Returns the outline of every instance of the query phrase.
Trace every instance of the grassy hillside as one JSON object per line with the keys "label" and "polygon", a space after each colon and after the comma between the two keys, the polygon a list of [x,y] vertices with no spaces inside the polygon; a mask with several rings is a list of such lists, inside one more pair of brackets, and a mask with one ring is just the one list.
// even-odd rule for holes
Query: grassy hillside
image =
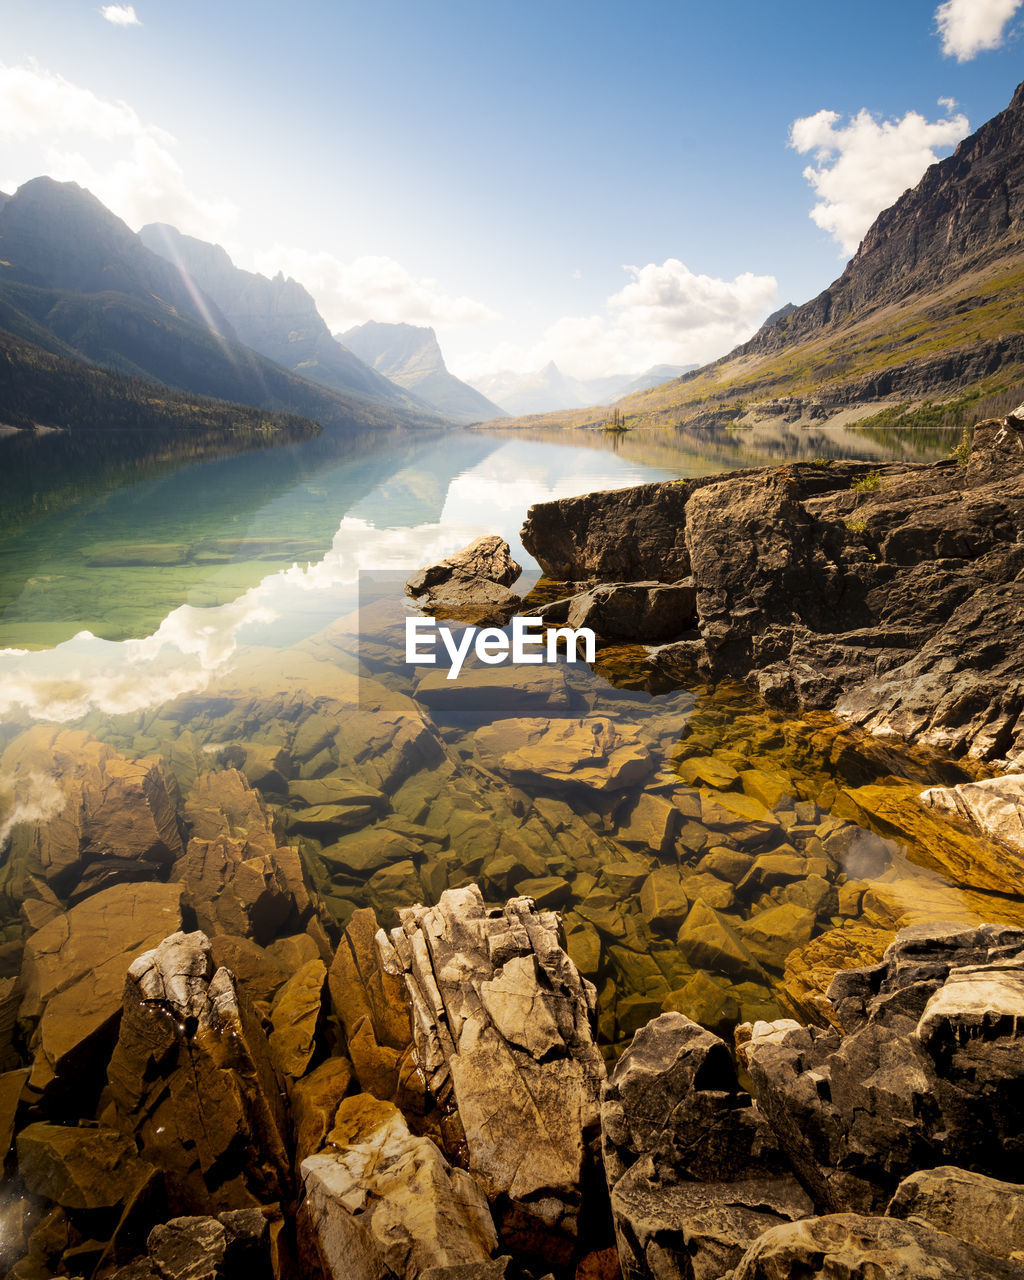
{"label": "grassy hillside", "polygon": [[[795,425],[834,420],[869,426],[959,426],[1014,406],[1024,397],[1024,251],[987,264],[931,292],[888,305],[770,351],[754,351],[751,344],[700,370],[618,402],[627,426],[751,426],[780,417]],[[515,426],[599,427],[611,422],[611,408],[596,408],[516,419]]]}

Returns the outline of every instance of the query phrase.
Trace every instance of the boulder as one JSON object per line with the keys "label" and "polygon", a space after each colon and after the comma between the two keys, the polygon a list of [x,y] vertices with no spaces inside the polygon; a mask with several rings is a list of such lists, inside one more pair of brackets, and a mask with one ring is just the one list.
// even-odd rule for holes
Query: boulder
{"label": "boulder", "polygon": [[500,910],[486,910],[478,887],[444,891],[436,908],[418,906],[400,911],[401,927],[377,938],[385,968],[403,976],[410,999],[414,1040],[430,1093],[444,1112],[457,1111],[470,1168],[501,1209],[502,1238],[551,1261],[570,1257],[577,1230],[587,1142],[598,1121],[598,1092],[605,1070],[592,1036],[597,994],[559,945],[560,924],[555,913],[536,910],[529,899],[513,898]]}
{"label": "boulder", "polygon": [[22,1130],[17,1137],[18,1174],[30,1192],[69,1209],[106,1209],[125,1204],[158,1174],[153,1166],[139,1158],[134,1143],[117,1130],[41,1123],[34,1123]]}
{"label": "boulder", "polygon": [[274,1065],[289,1085],[304,1075],[317,1049],[317,1037],[323,1015],[323,999],[327,970],[322,961],[318,958],[308,961],[283,984],[274,999],[270,1014],[272,1029],[269,1036],[269,1046]]}
{"label": "boulder", "polygon": [[117,884],[80,902],[26,939],[23,967],[24,994],[19,1017],[31,1029],[30,1048],[33,1055],[30,1083],[34,1089],[56,1092],[79,1091],[109,1050],[108,1039],[121,1012],[125,972],[134,959],[181,926],[181,888],[174,884]]}
{"label": "boulder", "polygon": [[639,1030],[603,1089],[601,1111],[604,1164],[624,1276],[678,1280],[725,1275],[740,1260],[746,1247],[766,1230],[814,1212],[812,1204],[786,1166],[771,1133],[737,1082],[732,1059],[725,1043],[680,1013],[665,1013]]}
{"label": "boulder", "polygon": [[951,1166],[916,1171],[901,1182],[886,1210],[886,1216],[926,1224],[997,1257],[1015,1261],[1024,1269],[1024,1187]]}
{"label": "boulder", "polygon": [[251,938],[263,946],[281,932],[296,932],[323,911],[309,886],[299,853],[295,848],[278,846],[271,819],[260,796],[235,769],[201,774],[188,797],[185,810],[194,832],[178,872],[201,929],[208,934],[229,933]]}
{"label": "boulder", "polygon": [[938,787],[926,789],[919,798],[925,806],[958,815],[973,823],[986,835],[1020,854],[1024,854],[1024,774],[1015,774],[962,784],[949,788]]}
{"label": "boulder", "polygon": [[34,895],[30,882],[35,876],[63,899],[102,889],[115,883],[153,878],[183,853],[176,811],[176,786],[158,759],[132,761],[87,732],[37,725],[13,740],[0,759],[0,773],[16,798],[8,857],[0,877],[0,889],[14,904]]}
{"label": "boulder", "polygon": [[315,1154],[321,1150],[333,1125],[338,1106],[348,1093],[355,1082],[352,1064],[346,1057],[331,1057],[294,1083],[289,1100],[295,1143],[295,1159],[298,1166],[309,1155]]}
{"label": "boulder", "polygon": [[[376,941],[378,930],[376,916],[370,908],[354,911],[343,935],[331,965],[328,981],[333,1008],[344,1026],[349,1055],[361,1088],[381,1100],[411,1104],[417,1077],[407,993],[401,978],[382,964]],[[423,1085],[420,1079],[419,1106],[422,1110]]]}
{"label": "boulder", "polygon": [[672,584],[654,581],[622,584],[604,584],[570,599],[567,610],[567,624],[574,629],[585,627],[592,629],[600,640],[609,641],[627,640],[636,643],[660,644],[678,638],[682,633],[696,625],[696,591],[691,577]]}
{"label": "boulder", "polygon": [[119,1036],[108,1069],[109,1097],[117,1127],[137,1141],[145,1158],[163,1170],[171,1209],[190,1213],[240,1209],[287,1199],[290,1181],[284,1109],[270,1049],[260,1023],[227,969],[213,969],[209,943],[203,934],[177,932],[140,957],[128,968]]}
{"label": "boulder", "polygon": [[359,1094],[340,1103],[327,1149],[302,1161],[304,1212],[324,1274],[332,1280],[379,1280],[386,1275],[414,1279],[432,1268],[486,1264],[499,1244],[482,1185],[473,1174],[451,1166],[429,1138],[413,1136],[395,1105]]}
{"label": "boulder", "polygon": [[516,782],[551,782],[566,783],[599,792],[621,789],[642,782],[653,770],[653,762],[647,748],[633,730],[617,725],[605,717],[595,716],[588,719],[501,719],[476,731],[476,748],[485,763]]}
{"label": "boulder", "polygon": [[496,535],[487,535],[477,539],[465,547],[431,566],[417,571],[407,582],[406,589],[410,595],[418,596],[457,577],[467,579],[480,578],[509,588],[520,576],[522,569],[512,558],[508,543]]}
{"label": "boulder", "polygon": [[1020,1264],[1002,1261],[970,1245],[920,1223],[841,1213],[776,1226],[753,1243],[731,1275],[733,1280],[788,1280],[796,1275],[806,1280],[880,1280],[964,1280],[964,1276],[988,1280],[1020,1280]]}
{"label": "boulder", "polygon": [[1024,1105],[1024,1063],[1018,1028],[1024,1026],[1024,931],[993,926],[921,926],[900,932],[875,969],[839,971],[828,993],[844,1032],[786,1024],[757,1024],[743,1050],[754,1098],[816,1202],[834,1211],[881,1212],[903,1178],[918,1169],[948,1163],[999,1178],[1014,1177],[1023,1141],[1018,1120]]}
{"label": "boulder", "polygon": [[194,1216],[174,1218],[153,1228],[147,1240],[147,1253],[114,1273],[112,1280],[275,1280],[280,1274],[277,1240],[282,1223],[276,1210],[229,1210],[216,1216]]}

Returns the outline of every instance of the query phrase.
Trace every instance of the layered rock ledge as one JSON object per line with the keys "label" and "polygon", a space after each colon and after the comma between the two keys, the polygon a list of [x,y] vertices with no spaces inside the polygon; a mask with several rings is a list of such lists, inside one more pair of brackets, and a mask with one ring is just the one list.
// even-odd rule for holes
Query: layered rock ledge
{"label": "layered rock ledge", "polygon": [[[532,507],[520,536],[550,578],[583,587],[562,608],[576,618],[615,618],[605,638],[621,643],[623,609],[614,609],[615,589],[647,589],[641,604],[633,603],[633,641],[647,645],[650,670],[670,677],[745,678],[771,705],[827,709],[875,734],[900,737],[954,754],[1018,768],[1024,761],[1024,659],[1019,641],[1024,613],[1024,409],[1006,418],[977,424],[967,457],[926,465],[838,462],[800,463],[558,500]],[[664,608],[657,610],[657,628],[647,628],[651,591],[660,583],[679,584],[675,637],[667,641]],[[581,607],[601,583],[601,609]]]}

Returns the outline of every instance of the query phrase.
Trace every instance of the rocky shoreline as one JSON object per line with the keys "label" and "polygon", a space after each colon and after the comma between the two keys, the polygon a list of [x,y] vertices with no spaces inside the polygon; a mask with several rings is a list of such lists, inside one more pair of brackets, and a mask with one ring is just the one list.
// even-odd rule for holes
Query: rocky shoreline
{"label": "rocky shoreline", "polygon": [[[968,460],[927,467],[793,466],[551,503],[531,511],[526,534],[576,591],[515,597],[518,568],[495,538],[418,575],[411,586],[448,616],[529,607],[548,621],[587,625],[653,672],[697,673],[721,686],[630,724],[627,697],[597,698],[594,681],[477,669],[453,685],[427,671],[403,694],[390,685],[390,635],[362,646],[360,682],[338,676],[344,621],[289,656],[265,688],[240,671],[209,696],[161,710],[168,757],[138,754],[160,738],[152,718],[121,749],[89,732],[32,726],[6,744],[2,773],[17,801],[1,815],[9,844],[0,872],[0,1125],[9,1153],[0,1200],[0,1269],[17,1280],[62,1276],[111,1280],[749,1280],[931,1280],[1024,1277],[1024,1186],[1017,1181],[1024,1130],[1024,826],[1019,775],[989,772],[1019,765],[1021,665],[1008,615],[985,603],[1017,600],[1023,580],[1024,457],[1011,422],[979,426]],[[885,743],[897,719],[852,736],[831,720],[758,719],[727,682],[741,676],[764,697],[835,708],[850,672],[863,696],[881,680],[927,707],[918,738],[962,718],[961,759],[930,772]],[[984,613],[986,631],[943,660],[970,618]]]}

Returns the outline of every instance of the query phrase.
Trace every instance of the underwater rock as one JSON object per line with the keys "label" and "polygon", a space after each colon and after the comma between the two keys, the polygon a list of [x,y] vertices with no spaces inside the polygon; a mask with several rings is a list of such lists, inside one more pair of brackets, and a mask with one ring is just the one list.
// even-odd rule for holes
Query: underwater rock
{"label": "underwater rock", "polygon": [[31,880],[35,876],[65,900],[86,880],[89,893],[120,881],[154,878],[184,852],[176,812],[176,786],[157,759],[130,760],[86,732],[37,725],[17,737],[0,757],[0,775],[11,790],[14,808],[7,818],[18,818],[11,829],[9,853],[0,876],[0,891],[16,904],[33,894]]}
{"label": "underwater rock", "polygon": [[338,1106],[349,1092],[355,1080],[352,1063],[345,1057],[330,1057],[294,1084],[289,1100],[295,1147],[295,1161],[298,1166],[309,1155],[315,1154],[321,1150],[333,1125]]}
{"label": "underwater rock", "polygon": [[[403,1082],[415,1080],[416,1069],[407,993],[403,979],[383,966],[376,942],[377,920],[373,910],[364,908],[353,913],[340,942],[330,968],[328,982],[332,1004],[344,1027],[349,1055],[361,1088],[381,1100],[407,1103]],[[420,1094],[422,1098],[423,1085],[420,1079]]]}
{"label": "underwater rock", "polygon": [[475,737],[477,749],[484,762],[514,781],[546,780],[604,791],[625,788],[643,781],[653,770],[653,762],[647,748],[635,732],[604,717],[596,716],[587,719],[548,720],[527,718],[501,720],[477,730]]}
{"label": "underwater rock", "polygon": [[328,923],[324,910],[311,889],[297,848],[278,846],[269,814],[258,793],[247,786],[244,778],[235,769],[202,774],[190,793],[184,810],[195,831],[177,871],[201,930],[210,935],[225,933],[249,937],[262,946],[281,933],[296,933],[317,917]]}
{"label": "underwater rock", "polygon": [[108,1068],[110,1112],[118,1128],[138,1141],[143,1157],[163,1171],[172,1211],[203,1212],[246,1208],[287,1199],[290,1185],[285,1116],[280,1088],[263,1028],[226,969],[214,970],[208,941],[202,933],[177,932],[134,961],[127,972],[119,1037]]}
{"label": "underwater rock", "polygon": [[828,930],[806,944],[791,951],[786,960],[784,976],[778,995],[779,1001],[802,1022],[827,1027],[831,1025],[839,1026],[833,1006],[826,996],[837,971],[876,965],[893,939],[892,931],[852,922],[838,928]]}
{"label": "underwater rock", "polygon": [[535,910],[529,899],[513,898],[500,910],[488,910],[476,885],[444,892],[435,908],[417,906],[400,911],[401,927],[377,936],[385,969],[404,977],[411,1005],[414,1041],[431,1095],[443,1111],[458,1111],[471,1172],[480,1178],[491,1201],[500,1207],[503,1240],[553,1261],[569,1258],[576,1237],[587,1142],[598,1121],[598,1092],[606,1071],[592,1035],[597,994],[559,945],[559,921],[555,913]]}
{"label": "underwater rock", "polygon": [[33,1056],[30,1087],[60,1091],[80,1089],[103,1052],[103,1037],[111,1031],[121,1009],[126,969],[139,954],[155,946],[160,940],[181,927],[181,888],[177,884],[118,884],[87,898],[26,939],[22,976],[24,994],[19,1015],[21,1022],[32,1028],[29,1044]]}
{"label": "underwater rock", "polygon": [[602,1091],[601,1115],[604,1161],[623,1274],[631,1279],[688,1280],[692,1277],[721,1277],[739,1262],[746,1247],[766,1229],[813,1213],[813,1205],[788,1168],[768,1128],[737,1083],[732,1058],[724,1042],[679,1013],[664,1013],[638,1032]]}
{"label": "underwater rock", "polygon": [[22,1130],[17,1137],[18,1175],[31,1192],[69,1209],[102,1209],[124,1204],[156,1176],[157,1170],[138,1156],[134,1142],[115,1129],[34,1123]]}
{"label": "underwater rock", "polygon": [[317,1049],[317,1031],[323,1015],[323,999],[327,968],[319,958],[310,960],[289,978],[276,994],[270,1012],[272,1028],[269,1037],[271,1056],[278,1071],[290,1084],[304,1075]]}
{"label": "underwater rock", "polygon": [[451,1166],[429,1138],[413,1136],[395,1105],[361,1093],[340,1103],[326,1150],[303,1161],[301,1171],[305,1196],[303,1211],[324,1272],[332,1280],[379,1280],[386,1275],[414,1279],[430,1269],[487,1263],[499,1244],[482,1185],[473,1174]]}

